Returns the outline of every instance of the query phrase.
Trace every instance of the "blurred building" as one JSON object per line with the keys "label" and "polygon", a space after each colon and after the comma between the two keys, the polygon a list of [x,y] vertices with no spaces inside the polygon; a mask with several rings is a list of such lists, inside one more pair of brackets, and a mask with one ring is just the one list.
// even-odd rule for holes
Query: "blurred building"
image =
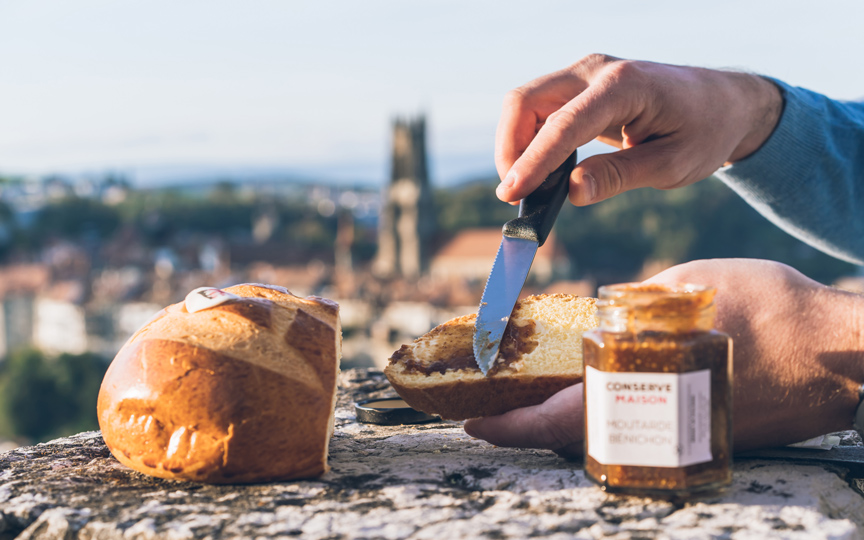
{"label": "blurred building", "polygon": [[17,264],[0,267],[0,359],[17,349],[34,347],[50,354],[95,352],[110,359],[134,331],[140,327],[160,309],[161,305],[141,301],[125,302],[123,291],[105,294],[103,275],[94,280],[99,299],[95,302],[93,296],[85,293],[95,288],[79,279],[57,279],[58,272],[47,264]]}
{"label": "blurred building", "polygon": [[[495,259],[502,235],[500,228],[476,228],[461,231],[439,250],[432,259],[430,272],[433,279],[440,281],[459,279],[470,280],[478,280],[485,283]],[[528,281],[543,286],[555,280],[567,278],[570,271],[570,262],[565,250],[557,240],[553,232],[538,250],[529,274]]]}
{"label": "blurred building", "polygon": [[379,217],[379,233],[378,250],[373,266],[374,273],[380,277],[401,277],[416,279],[428,270],[430,254],[430,241],[435,231],[435,215],[429,180],[425,139],[425,117],[410,120],[396,119],[393,125],[393,138],[391,179],[386,191]]}
{"label": "blurred building", "polygon": [[33,344],[41,350],[50,354],[59,353],[81,354],[88,351],[87,328],[87,320],[84,308],[71,302],[47,297],[41,297],[36,300],[33,318]]}
{"label": "blurred building", "polygon": [[33,344],[35,333],[36,298],[39,294],[46,290],[50,282],[51,276],[48,266],[41,264],[17,264],[0,268],[0,303],[2,307],[0,311],[0,357],[4,356],[13,350]]}

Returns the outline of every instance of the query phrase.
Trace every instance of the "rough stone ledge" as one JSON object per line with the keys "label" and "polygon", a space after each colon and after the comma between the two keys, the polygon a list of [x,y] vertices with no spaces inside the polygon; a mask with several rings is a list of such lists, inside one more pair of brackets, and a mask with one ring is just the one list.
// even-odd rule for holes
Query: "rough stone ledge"
{"label": "rough stone ledge", "polygon": [[[546,451],[497,448],[467,436],[456,421],[388,427],[356,423],[351,403],[358,398],[384,396],[390,389],[378,371],[346,370],[337,410],[337,427],[331,446],[331,471],[320,479],[244,486],[214,486],[161,480],[136,473],[116,462],[96,431],[0,454],[0,539],[79,539],[319,538],[412,538],[421,539],[550,537],[555,538],[807,538],[856,539],[864,537],[864,500],[860,493],[862,479],[849,475],[850,468],[813,459],[803,464],[787,458],[749,458],[736,461],[733,485],[721,495],[684,504],[608,495],[587,481],[579,464],[569,463]],[[845,444],[861,444],[852,435]]]}

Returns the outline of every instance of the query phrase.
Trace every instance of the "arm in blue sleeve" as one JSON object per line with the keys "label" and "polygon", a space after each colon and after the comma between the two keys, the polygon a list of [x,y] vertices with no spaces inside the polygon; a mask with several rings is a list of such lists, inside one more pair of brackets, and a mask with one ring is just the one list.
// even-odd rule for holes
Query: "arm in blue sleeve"
{"label": "arm in blue sleeve", "polygon": [[784,94],[785,104],[781,118],[774,132],[760,149],[748,158],[719,170],[716,175],[765,217],[790,234],[837,258],[864,266],[864,103],[834,101],[822,95],[774,80]]}

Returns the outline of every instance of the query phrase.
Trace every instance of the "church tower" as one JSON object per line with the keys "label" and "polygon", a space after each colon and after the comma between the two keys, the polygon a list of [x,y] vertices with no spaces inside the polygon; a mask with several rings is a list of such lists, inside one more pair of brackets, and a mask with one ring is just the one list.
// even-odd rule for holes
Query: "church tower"
{"label": "church tower", "polygon": [[428,271],[430,252],[430,240],[435,231],[435,219],[431,188],[429,183],[425,136],[425,119],[422,115],[415,119],[394,119],[393,127],[391,179],[383,194],[381,212],[379,219],[378,251],[373,266],[374,273],[380,277],[400,277],[415,279]]}

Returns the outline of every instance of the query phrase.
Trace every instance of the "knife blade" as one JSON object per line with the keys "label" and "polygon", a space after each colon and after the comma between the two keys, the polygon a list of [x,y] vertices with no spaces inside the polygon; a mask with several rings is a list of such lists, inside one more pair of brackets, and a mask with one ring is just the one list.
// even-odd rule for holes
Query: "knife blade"
{"label": "knife blade", "polygon": [[840,446],[827,450],[786,447],[755,450],[735,454],[736,463],[741,459],[772,459],[833,464],[846,467],[856,478],[860,478],[864,473],[864,447],[858,446]]}
{"label": "knife blade", "polygon": [[569,177],[576,164],[576,150],[530,194],[520,202],[518,217],[504,224],[502,239],[482,296],[475,325],[473,340],[474,357],[482,373],[487,376],[498,354],[501,342],[513,309],[526,280],[538,248],[544,244],[552,228],[569,190]]}

